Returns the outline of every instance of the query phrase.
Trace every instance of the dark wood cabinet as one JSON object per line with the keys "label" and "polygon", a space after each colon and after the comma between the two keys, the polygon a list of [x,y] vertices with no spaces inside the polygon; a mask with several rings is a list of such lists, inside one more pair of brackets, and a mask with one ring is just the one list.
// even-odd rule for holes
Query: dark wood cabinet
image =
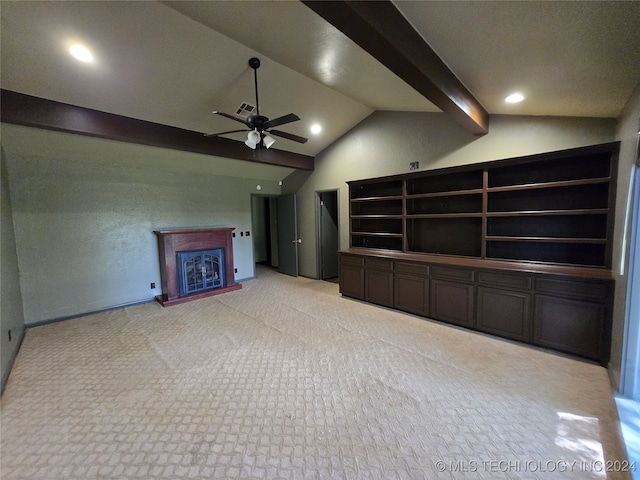
{"label": "dark wood cabinet", "polygon": [[478,313],[477,326],[479,330],[519,341],[530,342],[531,294],[480,286],[478,290]]}
{"label": "dark wood cabinet", "polygon": [[536,296],[533,344],[547,347],[579,355],[596,360],[601,359],[605,353],[603,349],[605,343],[606,307],[600,303],[541,295]]}
{"label": "dark wood cabinet", "polygon": [[361,256],[347,255],[340,254],[339,273],[339,287],[342,294],[353,298],[364,299],[364,258]]}
{"label": "dark wood cabinet", "polygon": [[[437,257],[424,257],[393,252],[373,254],[365,249],[351,249],[340,253],[340,290],[343,295],[483,332],[595,360],[606,366],[609,358],[613,281],[602,273],[598,278],[562,275],[557,272],[544,272],[544,266],[531,266],[529,271],[514,272],[505,269],[504,262],[493,262],[490,267],[484,262],[477,261],[463,267],[439,263]],[[572,273],[579,275],[587,274],[584,269]]]}
{"label": "dark wood cabinet", "polygon": [[617,167],[618,142],[483,163],[349,182],[350,248],[340,253],[340,290],[345,295],[504,337],[593,359],[605,365],[609,357],[613,282],[611,273],[612,243]]}
{"label": "dark wood cabinet", "polygon": [[428,277],[429,267],[425,264],[405,262],[395,262],[394,301],[394,307],[401,310],[425,316],[429,315],[429,281]]}
{"label": "dark wood cabinet", "polygon": [[474,286],[460,283],[436,279],[431,279],[431,301],[430,316],[434,318],[443,320],[453,324],[468,327],[473,327],[474,319]]}
{"label": "dark wood cabinet", "polygon": [[536,295],[533,325],[533,344],[561,350],[597,360],[608,356],[610,341],[613,282],[597,282],[586,279],[569,279],[557,277],[548,278],[540,277],[536,279],[536,289],[541,294]]}
{"label": "dark wood cabinet", "polygon": [[364,281],[365,293],[364,299],[370,302],[386,306],[393,307],[394,288],[393,261],[388,259],[372,258],[365,258],[365,277]]}

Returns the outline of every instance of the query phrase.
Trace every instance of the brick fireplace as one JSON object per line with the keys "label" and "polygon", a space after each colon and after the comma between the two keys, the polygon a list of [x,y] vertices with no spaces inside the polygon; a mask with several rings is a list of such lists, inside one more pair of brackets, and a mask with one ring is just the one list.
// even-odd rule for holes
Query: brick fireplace
{"label": "brick fireplace", "polygon": [[235,282],[234,273],[232,234],[233,228],[195,228],[191,229],[154,230],[158,240],[158,244],[162,290],[162,295],[156,296],[157,301],[164,306],[168,306],[240,289],[242,285]]}

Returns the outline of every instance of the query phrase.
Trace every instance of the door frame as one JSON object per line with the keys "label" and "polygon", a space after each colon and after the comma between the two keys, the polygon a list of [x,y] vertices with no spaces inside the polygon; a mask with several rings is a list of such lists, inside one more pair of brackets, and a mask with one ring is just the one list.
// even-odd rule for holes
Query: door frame
{"label": "door frame", "polygon": [[630,175],[629,203],[630,214],[628,219],[630,230],[628,238],[625,231],[623,237],[629,241],[629,254],[626,260],[627,278],[625,313],[619,390],[621,394],[636,401],[640,401],[640,327],[637,320],[640,313],[640,120],[637,137],[635,162]]}
{"label": "door frame", "polygon": [[[298,217],[297,194],[282,194],[277,197],[277,220],[278,250],[278,272],[296,277],[299,276],[300,263],[299,254],[299,249],[298,245],[301,241],[298,230]],[[292,213],[293,240],[283,238],[281,234],[285,224],[284,219],[290,219],[290,217],[286,216],[283,207],[283,203],[288,196],[291,199]],[[287,255],[287,249],[283,246],[285,245],[289,248],[290,244],[295,244],[293,255]],[[287,267],[292,266],[287,264],[287,260],[292,258],[295,260],[295,266],[287,272]]]}
{"label": "door frame", "polygon": [[322,279],[322,238],[321,215],[320,216],[321,208],[321,194],[335,192],[336,198],[337,237],[338,243],[338,250],[341,250],[340,229],[340,188],[331,188],[333,189],[316,190],[314,194],[315,219],[316,233],[316,279]]}

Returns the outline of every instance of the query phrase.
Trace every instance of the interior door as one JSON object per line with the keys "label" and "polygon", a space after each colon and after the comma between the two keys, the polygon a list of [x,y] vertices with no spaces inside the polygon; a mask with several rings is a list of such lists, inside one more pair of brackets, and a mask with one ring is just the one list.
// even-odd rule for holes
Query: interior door
{"label": "interior door", "polygon": [[298,276],[298,245],[299,241],[297,233],[296,208],[296,195],[282,195],[277,198],[277,220],[278,244],[279,272],[293,276]]}
{"label": "interior door", "polygon": [[318,208],[319,214],[320,274],[321,279],[328,279],[338,277],[338,221],[337,198],[337,191],[329,191],[327,192],[318,192],[318,198],[319,204]]}

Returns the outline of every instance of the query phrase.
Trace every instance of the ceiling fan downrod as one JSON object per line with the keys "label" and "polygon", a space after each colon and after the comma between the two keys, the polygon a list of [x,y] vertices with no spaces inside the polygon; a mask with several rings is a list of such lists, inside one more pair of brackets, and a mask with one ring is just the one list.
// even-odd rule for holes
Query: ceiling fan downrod
{"label": "ceiling fan downrod", "polygon": [[257,70],[261,64],[259,59],[255,57],[251,57],[248,62],[249,66],[254,70],[254,84],[255,88],[256,108],[256,112],[259,117],[260,114],[258,96]]}

